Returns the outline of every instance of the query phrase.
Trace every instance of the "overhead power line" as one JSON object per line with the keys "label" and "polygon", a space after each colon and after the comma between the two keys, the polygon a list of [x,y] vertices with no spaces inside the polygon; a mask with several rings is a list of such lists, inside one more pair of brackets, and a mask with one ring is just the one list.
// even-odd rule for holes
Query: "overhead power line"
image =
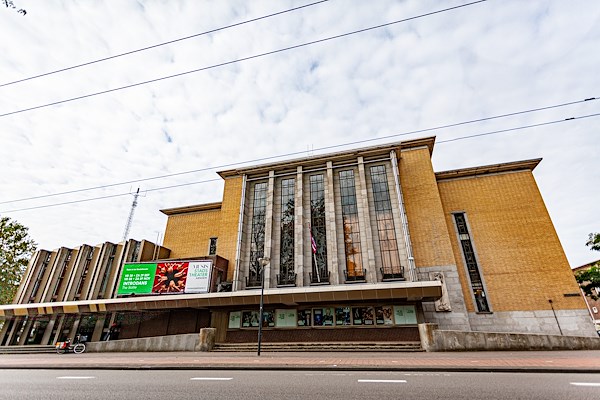
{"label": "overhead power line", "polygon": [[479,0],[473,2],[443,9],[399,20],[333,36],[279,49],[216,64],[184,72],[166,76],[132,84],[66,99],[1,114],[0,117],[4,117],[25,112],[84,99],[100,95],[144,85],[203,71],[234,64],[275,54],[312,45],[377,29],[441,13],[450,11],[488,1],[489,0]]}
{"label": "overhead power line", "polygon": [[79,68],[101,62],[129,55],[163,46],[209,34],[247,24],[280,15],[292,12],[329,1],[330,0],[323,0],[273,13],[259,17],[232,24],[195,34],[149,46],[102,58],[63,68],[36,75],[21,79],[1,84],[0,87],[7,86],[26,81]]}
{"label": "overhead power line", "polygon": [[[546,126],[561,123],[568,122],[600,116],[600,113],[596,113],[577,117],[573,117],[540,123],[510,128],[475,134],[462,136],[444,140],[437,141],[438,144],[451,142],[479,137],[487,136],[514,131],[537,127]],[[0,213],[8,213],[59,206],[109,198],[128,195],[131,193],[123,193],[121,194],[104,196],[71,201],[67,202],[44,205],[11,210],[0,211]],[[221,179],[213,179],[211,180],[200,181],[169,186],[150,189],[145,191],[146,192],[157,191],[209,182],[214,181],[218,181]],[[365,140],[353,142],[354,143],[364,143],[374,140],[372,139],[365,139]],[[339,146],[329,146],[318,149],[314,149],[317,151]],[[390,135],[385,138],[391,137]],[[381,138],[376,139],[380,140]]]}
{"label": "overhead power line", "polygon": [[[248,164],[262,162],[285,157],[289,157],[305,153],[305,151],[299,151],[284,154],[237,162],[206,167],[204,168],[138,179],[103,185],[49,194],[11,200],[0,202],[0,204],[6,204],[70,194],[112,187],[135,183],[172,177],[233,167]],[[351,142],[319,148],[315,151],[330,150],[336,148],[373,141],[419,133],[423,133],[443,129],[508,117],[568,106],[586,102],[599,100],[600,97],[590,97],[583,100],[579,100],[514,112],[454,123],[423,129],[404,132],[375,138],[367,139],[355,142]]]}

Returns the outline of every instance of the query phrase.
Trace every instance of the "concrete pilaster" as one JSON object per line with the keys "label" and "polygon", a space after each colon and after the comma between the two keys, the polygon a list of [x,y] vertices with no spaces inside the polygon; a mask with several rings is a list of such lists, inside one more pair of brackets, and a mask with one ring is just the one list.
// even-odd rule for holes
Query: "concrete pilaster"
{"label": "concrete pilaster", "polygon": [[[272,248],[273,220],[274,192],[275,172],[270,170],[269,176],[267,192],[265,216],[265,230],[264,257],[272,258],[271,250]],[[272,263],[269,263],[264,275],[265,283],[265,288],[271,287]]]}
{"label": "concrete pilaster", "polygon": [[303,176],[302,167],[298,165],[297,170],[295,186],[295,213],[294,217],[295,221],[294,232],[294,236],[295,258],[294,256],[296,279],[296,286],[300,287],[304,286],[305,277],[304,264],[304,235],[303,212]]}
{"label": "concrete pilaster", "polygon": [[106,319],[106,315],[102,315],[97,318],[94,329],[91,339],[92,342],[94,342],[102,340],[102,335]]}
{"label": "concrete pilaster", "polygon": [[[42,345],[49,344],[51,337],[52,332],[56,323],[57,317],[58,316],[52,316],[44,332],[41,342]],[[52,344],[55,342],[51,342],[50,344]]]}
{"label": "concrete pilaster", "polygon": [[326,181],[324,187],[326,222],[327,255],[328,269],[330,272],[330,283],[333,285],[339,285],[343,280],[343,264],[338,262],[338,250],[336,232],[337,232],[336,219],[334,196],[334,188],[333,165],[331,161],[327,162]]}
{"label": "concrete pilaster", "polygon": [[359,217],[361,244],[363,260],[366,260],[365,266],[367,270],[366,278],[367,282],[373,283],[377,282],[377,274],[375,262],[375,256],[373,242],[373,236],[371,226],[371,220],[369,212],[368,194],[363,157],[358,157],[358,168],[359,176],[357,190],[357,202]]}

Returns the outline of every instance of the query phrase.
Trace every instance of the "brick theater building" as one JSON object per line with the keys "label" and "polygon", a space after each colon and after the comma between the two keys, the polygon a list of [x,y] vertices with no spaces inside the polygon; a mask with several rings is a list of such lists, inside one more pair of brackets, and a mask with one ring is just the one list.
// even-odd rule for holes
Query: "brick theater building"
{"label": "brick theater building", "polygon": [[419,341],[417,323],[432,322],[451,330],[558,334],[595,337],[595,330],[532,173],[541,159],[434,172],[431,160],[435,139],[431,137],[218,172],[224,182],[223,201],[161,210],[168,218],[162,246],[134,241],[51,251],[39,250],[31,259],[14,304],[0,306],[0,315],[5,321],[0,332],[0,345],[47,344],[82,332],[90,340],[135,338],[198,332],[201,327],[215,327],[217,343],[256,342],[261,285],[264,281],[263,341],[270,342]]}

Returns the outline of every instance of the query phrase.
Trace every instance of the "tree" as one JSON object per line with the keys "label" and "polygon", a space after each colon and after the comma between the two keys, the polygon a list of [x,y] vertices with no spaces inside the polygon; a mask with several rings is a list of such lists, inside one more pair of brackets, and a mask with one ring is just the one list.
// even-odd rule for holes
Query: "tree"
{"label": "tree", "polygon": [[7,304],[13,301],[13,300],[29,259],[36,248],[36,243],[28,236],[28,228],[15,221],[11,221],[9,217],[0,217],[0,304]]}
{"label": "tree", "polygon": [[6,8],[12,9],[16,10],[16,12],[23,15],[24,17],[27,13],[28,12],[24,9],[17,8],[12,0],[1,0],[1,3],[5,5]]}
{"label": "tree", "polygon": [[[597,301],[598,297],[600,285],[600,261],[595,263],[588,269],[577,274],[576,279],[586,295]],[[586,246],[590,247],[591,250],[600,251],[600,233],[590,233]]]}

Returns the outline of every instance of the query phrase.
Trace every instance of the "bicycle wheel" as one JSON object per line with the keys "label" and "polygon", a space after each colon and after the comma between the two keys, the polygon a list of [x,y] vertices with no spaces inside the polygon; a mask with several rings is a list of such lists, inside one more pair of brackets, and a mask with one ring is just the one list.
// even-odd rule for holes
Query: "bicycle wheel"
{"label": "bicycle wheel", "polygon": [[85,344],[81,343],[77,343],[73,348],[74,353],[79,354],[83,353],[85,350]]}

